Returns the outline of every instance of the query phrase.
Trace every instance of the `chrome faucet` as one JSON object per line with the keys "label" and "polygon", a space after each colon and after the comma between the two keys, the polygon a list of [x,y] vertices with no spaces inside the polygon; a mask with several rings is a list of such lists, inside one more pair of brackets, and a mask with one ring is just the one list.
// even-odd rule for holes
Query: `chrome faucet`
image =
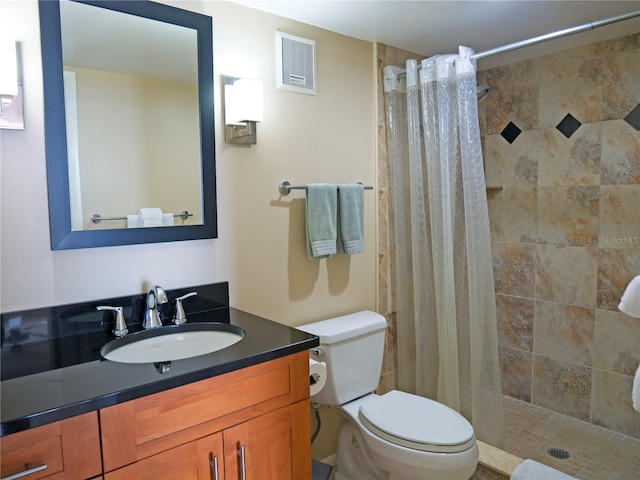
{"label": "chrome faucet", "polygon": [[144,315],[143,326],[144,329],[148,329],[157,328],[162,326],[163,315],[168,305],[168,299],[166,293],[160,286],[156,285],[148,292],[146,299],[146,306]]}

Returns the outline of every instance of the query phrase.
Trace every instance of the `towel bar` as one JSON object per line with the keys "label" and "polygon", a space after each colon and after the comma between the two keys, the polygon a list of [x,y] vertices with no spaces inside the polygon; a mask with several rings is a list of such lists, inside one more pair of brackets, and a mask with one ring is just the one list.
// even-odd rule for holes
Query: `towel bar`
{"label": "towel bar", "polygon": [[[93,223],[98,224],[102,221],[121,220],[127,220],[127,217],[103,217],[99,214],[95,213],[90,218]],[[183,221],[190,217],[194,215],[190,213],[186,210],[184,210],[179,214],[172,215],[176,218],[180,217]]]}
{"label": "towel bar", "polygon": [[[289,181],[285,181],[281,182],[279,186],[279,192],[284,196],[288,195],[292,190],[302,189],[306,190],[308,186],[304,185],[292,185]],[[364,190],[373,190],[373,186],[364,186]],[[356,183],[361,183],[360,181]]]}

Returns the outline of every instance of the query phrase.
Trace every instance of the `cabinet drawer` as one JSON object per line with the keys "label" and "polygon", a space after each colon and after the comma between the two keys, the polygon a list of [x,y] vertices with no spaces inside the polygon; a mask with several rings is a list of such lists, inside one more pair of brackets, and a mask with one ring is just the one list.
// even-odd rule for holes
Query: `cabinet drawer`
{"label": "cabinet drawer", "polygon": [[55,479],[76,479],[93,477],[101,473],[100,447],[98,429],[97,412],[87,414],[9,435],[0,439],[1,459],[1,477],[5,477],[33,469],[34,473],[21,477],[25,480],[34,480],[42,478]]}
{"label": "cabinet drawer", "polygon": [[308,374],[308,352],[300,353],[270,361],[117,405],[100,410],[100,415],[104,468],[107,472],[235,425],[262,414],[309,397]]}
{"label": "cabinet drawer", "polygon": [[52,431],[52,435],[44,438],[35,439],[31,442],[15,446],[7,446],[3,439],[2,448],[2,478],[8,477],[15,474],[32,470],[35,472],[22,478],[33,480],[46,477],[63,471],[62,442],[61,436]]}

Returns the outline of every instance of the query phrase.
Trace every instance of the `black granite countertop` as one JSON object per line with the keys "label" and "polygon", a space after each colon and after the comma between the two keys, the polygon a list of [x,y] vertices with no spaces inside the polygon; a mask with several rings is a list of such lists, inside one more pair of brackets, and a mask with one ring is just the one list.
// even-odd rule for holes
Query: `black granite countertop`
{"label": "black granite countertop", "polygon": [[115,337],[103,328],[97,331],[77,333],[56,338],[17,344],[9,342],[8,325],[15,316],[3,315],[2,376],[0,395],[1,436],[28,429],[225,373],[306,350],[320,344],[317,337],[298,330],[224,305],[220,305],[213,310],[188,314],[189,322],[219,321],[237,326],[246,331],[243,340],[220,351],[187,359],[172,361],[167,372],[162,374],[154,363],[130,364],[119,363],[101,359],[99,351],[101,346]]}

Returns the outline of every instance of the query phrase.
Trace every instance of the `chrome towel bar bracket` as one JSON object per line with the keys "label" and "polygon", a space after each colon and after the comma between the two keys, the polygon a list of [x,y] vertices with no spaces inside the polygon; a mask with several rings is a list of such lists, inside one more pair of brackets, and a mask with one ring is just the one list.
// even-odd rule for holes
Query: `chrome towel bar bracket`
{"label": "chrome towel bar bracket", "polygon": [[[304,185],[292,185],[289,181],[285,181],[281,182],[279,186],[279,191],[281,195],[286,196],[293,190],[306,190],[308,186]],[[364,186],[364,190],[373,190],[373,186]],[[360,181],[356,183],[361,183]]]}

